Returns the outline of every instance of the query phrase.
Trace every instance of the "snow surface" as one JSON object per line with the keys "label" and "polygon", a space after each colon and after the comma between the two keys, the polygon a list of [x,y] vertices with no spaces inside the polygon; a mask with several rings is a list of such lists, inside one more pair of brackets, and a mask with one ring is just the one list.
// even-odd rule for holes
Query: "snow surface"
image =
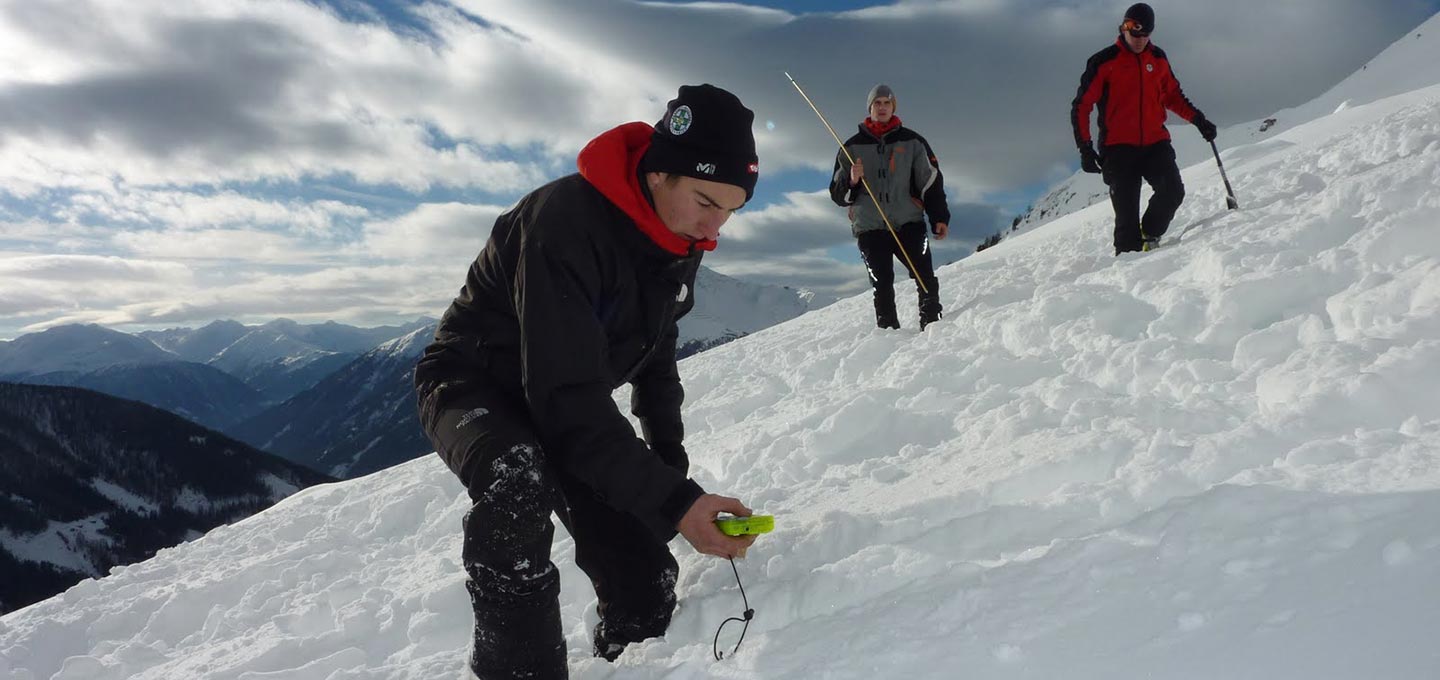
{"label": "snow surface", "polygon": [[100,571],[79,548],[85,542],[95,545],[110,545],[113,541],[104,534],[106,523],[103,515],[93,515],[69,522],[50,521],[45,528],[37,532],[17,535],[6,529],[0,529],[0,547],[19,560],[53,565],[72,571],[100,576]]}
{"label": "snow surface", "polygon": [[[755,617],[739,653],[715,663],[710,642],[720,622],[743,609],[728,563],[696,554],[678,540],[680,608],[667,637],[630,647],[615,666],[587,657],[595,597],[573,562],[573,544],[559,530],[555,547],[573,678],[1157,678],[1424,679],[1440,674],[1440,398],[1440,86],[1348,107],[1226,155],[1245,210],[1227,213],[1213,162],[1184,170],[1190,192],[1170,241],[1156,252],[1111,257],[1109,206],[1092,206],[939,271],[947,318],[927,329],[892,332],[872,329],[868,295],[848,299],[684,361],[688,445],[700,484],[776,515],[779,526],[738,563]],[[0,619],[0,678],[61,680],[463,678],[471,622],[458,555],[465,493],[432,456],[349,482],[307,489],[257,515]]]}
{"label": "snow surface", "polygon": [[[101,478],[93,478],[90,483],[96,492],[118,505],[132,512],[140,514],[154,513],[161,507],[156,503],[109,481]],[[192,442],[197,438],[191,437]],[[204,438],[200,438],[202,443]]]}

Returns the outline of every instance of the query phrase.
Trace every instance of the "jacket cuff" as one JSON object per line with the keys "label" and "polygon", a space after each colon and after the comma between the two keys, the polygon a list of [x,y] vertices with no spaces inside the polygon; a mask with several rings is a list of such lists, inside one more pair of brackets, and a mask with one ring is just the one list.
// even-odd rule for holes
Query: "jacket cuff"
{"label": "jacket cuff", "polygon": [[690,509],[696,501],[705,491],[694,481],[688,478],[680,482],[661,505],[656,518],[651,523],[650,529],[666,543],[676,535],[678,523]]}

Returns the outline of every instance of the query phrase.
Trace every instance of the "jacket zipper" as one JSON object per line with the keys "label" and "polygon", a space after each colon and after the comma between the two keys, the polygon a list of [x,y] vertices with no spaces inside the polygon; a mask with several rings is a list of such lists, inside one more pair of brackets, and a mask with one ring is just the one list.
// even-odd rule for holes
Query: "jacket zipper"
{"label": "jacket zipper", "polygon": [[1139,78],[1139,84],[1137,91],[1139,94],[1139,106],[1138,127],[1140,146],[1144,146],[1145,142],[1144,133],[1144,112],[1145,90],[1144,75],[1143,52],[1135,55],[1137,63],[1137,71]]}

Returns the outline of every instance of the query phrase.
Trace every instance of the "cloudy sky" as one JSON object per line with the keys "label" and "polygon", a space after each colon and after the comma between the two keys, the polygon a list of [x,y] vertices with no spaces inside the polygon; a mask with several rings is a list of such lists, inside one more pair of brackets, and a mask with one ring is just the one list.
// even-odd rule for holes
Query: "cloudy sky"
{"label": "cloudy sky", "polygon": [[[863,118],[865,93],[878,81],[895,87],[903,120],[931,140],[945,172],[955,234],[935,251],[941,263],[961,258],[1077,165],[1066,114],[1086,58],[1110,42],[1127,1],[1065,0],[642,2],[627,0],[464,0],[412,3],[383,0],[129,0],[0,0],[0,340],[62,323],[93,322],[128,330],[202,324],[218,318],[386,323],[442,312],[498,214],[532,187],[573,171],[575,154],[589,138],[623,121],[654,121],[681,83],[712,82],[735,92],[756,112],[762,174],[755,200],[727,224],[709,266],[740,278],[849,295],[866,284],[843,215],[824,192],[835,143],[782,73],[793,74],[843,137]],[[1217,0],[1207,3],[1157,1],[1156,43],[1166,49],[1190,98],[1221,126],[1253,120],[1317,96],[1440,8],[1440,0]]]}

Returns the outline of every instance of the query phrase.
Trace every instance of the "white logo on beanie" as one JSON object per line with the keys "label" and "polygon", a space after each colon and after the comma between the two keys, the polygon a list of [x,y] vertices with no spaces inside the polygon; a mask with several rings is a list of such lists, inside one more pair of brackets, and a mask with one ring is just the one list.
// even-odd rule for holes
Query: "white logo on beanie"
{"label": "white logo on beanie", "polygon": [[693,115],[689,105],[683,105],[676,108],[671,115],[668,125],[670,132],[674,135],[682,135],[690,128],[693,121]]}
{"label": "white logo on beanie", "polygon": [[715,163],[706,163],[702,162],[697,164],[696,169],[697,172],[701,172],[710,175],[714,175],[718,169]]}

